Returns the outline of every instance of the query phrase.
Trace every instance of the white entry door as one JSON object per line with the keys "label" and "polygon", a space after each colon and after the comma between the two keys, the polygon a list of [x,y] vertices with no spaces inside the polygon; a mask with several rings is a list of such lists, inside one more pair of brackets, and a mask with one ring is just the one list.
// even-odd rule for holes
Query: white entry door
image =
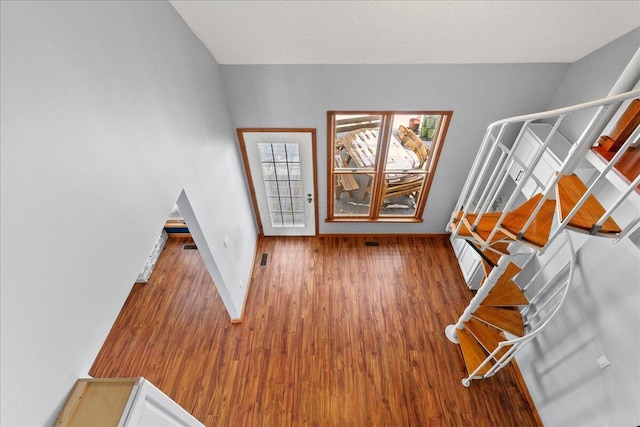
{"label": "white entry door", "polygon": [[311,236],[317,233],[317,213],[315,173],[315,129],[238,129],[238,134],[252,195],[261,234],[268,236]]}

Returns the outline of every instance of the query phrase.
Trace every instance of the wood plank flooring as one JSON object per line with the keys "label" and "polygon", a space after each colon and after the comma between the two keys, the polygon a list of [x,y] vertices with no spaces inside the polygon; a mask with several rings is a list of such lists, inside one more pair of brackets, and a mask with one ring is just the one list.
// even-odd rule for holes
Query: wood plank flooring
{"label": "wood plank flooring", "polygon": [[[368,238],[380,242],[380,246],[365,246],[365,237],[297,237],[260,239],[243,323],[232,324],[197,251],[181,249],[191,239],[170,238],[148,283],[135,285],[89,373],[95,377],[145,377],[208,426],[541,426],[514,364],[488,380],[473,382],[469,389],[460,384],[466,372],[459,347],[446,340],[444,328],[455,321],[473,295],[465,286],[447,237],[401,237]],[[269,253],[266,267],[259,267],[261,253]]]}

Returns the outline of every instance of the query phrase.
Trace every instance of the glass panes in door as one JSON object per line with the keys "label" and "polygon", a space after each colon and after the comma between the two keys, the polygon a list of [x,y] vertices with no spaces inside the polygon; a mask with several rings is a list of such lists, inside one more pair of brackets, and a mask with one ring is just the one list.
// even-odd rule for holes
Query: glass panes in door
{"label": "glass panes in door", "polygon": [[300,169],[300,160],[299,143],[258,143],[260,160],[272,226],[277,227],[305,227],[304,197]]}

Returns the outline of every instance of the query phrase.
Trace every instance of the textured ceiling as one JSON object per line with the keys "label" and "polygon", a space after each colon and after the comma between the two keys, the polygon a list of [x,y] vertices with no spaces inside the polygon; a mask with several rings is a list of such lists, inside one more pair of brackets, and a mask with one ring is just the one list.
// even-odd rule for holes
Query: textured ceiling
{"label": "textured ceiling", "polygon": [[202,41],[220,64],[399,64],[573,62],[640,25],[640,1],[331,1],[245,1],[186,1],[170,0],[173,6]]}

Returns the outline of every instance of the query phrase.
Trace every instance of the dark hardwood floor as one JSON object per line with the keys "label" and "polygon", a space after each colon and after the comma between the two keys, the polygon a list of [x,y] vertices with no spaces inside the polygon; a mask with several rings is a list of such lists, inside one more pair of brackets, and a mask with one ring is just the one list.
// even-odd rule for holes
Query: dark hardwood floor
{"label": "dark hardwood floor", "polygon": [[[447,238],[403,237],[373,238],[380,246],[365,246],[365,237],[261,238],[242,324],[232,324],[197,251],[181,249],[191,239],[170,238],[147,285],[135,285],[89,373],[95,377],[145,377],[208,426],[541,426],[514,364],[487,380],[473,382],[469,389],[460,384],[465,372],[460,350],[445,337],[444,328],[457,319],[472,295],[465,285]],[[261,253],[269,253],[266,267],[259,267]]]}

